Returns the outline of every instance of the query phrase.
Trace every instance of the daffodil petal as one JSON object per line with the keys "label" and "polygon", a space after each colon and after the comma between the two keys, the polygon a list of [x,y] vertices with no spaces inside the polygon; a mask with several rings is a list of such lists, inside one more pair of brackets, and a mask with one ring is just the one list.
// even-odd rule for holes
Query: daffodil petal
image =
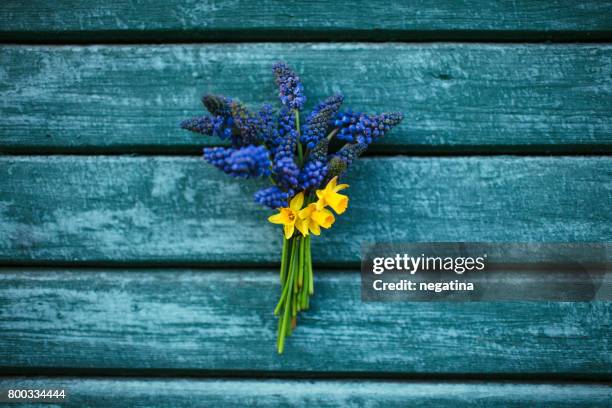
{"label": "daffodil petal", "polygon": [[309,218],[311,214],[315,209],[316,211],[316,206],[313,202],[312,204],[310,204],[306,207],[304,209],[300,210],[298,214],[299,218],[304,219]]}
{"label": "daffodil petal", "polygon": [[284,224],[284,229],[285,237],[286,239],[290,239],[294,232],[294,225],[292,224],[286,224],[285,226]]}
{"label": "daffodil petal", "polygon": [[328,190],[334,190],[334,189],[336,186],[338,178],[338,176],[334,176],[328,183],[325,189]]}
{"label": "daffodil petal", "polygon": [[326,205],[325,199],[324,198],[320,198],[315,204],[316,211],[317,210],[322,210]]}
{"label": "daffodil petal", "polygon": [[332,190],[335,192],[341,191],[342,190],[347,188],[350,186],[347,184],[339,184]]}
{"label": "daffodil petal", "polygon": [[304,193],[300,192],[293,197],[290,203],[290,208],[294,210],[295,211],[299,211],[302,207],[304,200]]}
{"label": "daffodil petal", "polygon": [[301,220],[298,220],[295,225],[302,235],[304,236],[308,235],[309,221],[309,219],[305,219]]}
{"label": "daffodil petal", "polygon": [[317,236],[320,235],[320,229],[319,225],[315,222],[311,222],[309,225],[309,228],[312,233],[313,234]]}
{"label": "daffodil petal", "polygon": [[283,224],[284,222],[284,218],[282,212],[277,213],[279,214],[275,214],[269,217],[268,220],[270,222],[276,224]]}

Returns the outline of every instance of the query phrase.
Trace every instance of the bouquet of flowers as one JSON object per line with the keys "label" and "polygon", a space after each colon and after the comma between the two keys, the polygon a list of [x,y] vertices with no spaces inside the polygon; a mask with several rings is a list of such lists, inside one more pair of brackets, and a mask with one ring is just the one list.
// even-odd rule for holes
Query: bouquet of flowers
{"label": "bouquet of flowers", "polygon": [[404,117],[398,112],[370,115],[350,110],[340,111],[343,98],[341,94],[332,95],[317,105],[302,123],[300,115],[306,100],[300,78],[288,65],[278,62],[272,68],[281,104],[278,110],[266,104],[258,112],[251,111],[238,100],[219,95],[204,95],[203,105],[210,114],[182,121],[181,127],[200,134],[218,137],[231,143],[231,147],[204,147],[204,160],[235,178],[267,178],[273,186],[256,191],[254,198],[257,203],[278,211],[267,219],[272,223],[283,225],[283,239],[280,270],[281,294],[274,312],[279,317],[277,339],[278,354],[283,352],[286,337],[296,328],[298,312],[309,309],[310,296],[314,294],[314,280],[311,253],[311,235],[320,236],[321,228],[328,229],[334,224],[336,215],[344,213],[348,206],[349,198],[340,192],[350,186],[338,182],[353,161],[363,153],[369,145],[382,137]]}

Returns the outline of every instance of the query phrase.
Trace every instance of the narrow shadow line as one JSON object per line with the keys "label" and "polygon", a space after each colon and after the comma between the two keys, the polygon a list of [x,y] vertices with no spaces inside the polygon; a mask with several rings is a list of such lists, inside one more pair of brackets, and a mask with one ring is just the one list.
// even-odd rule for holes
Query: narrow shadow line
{"label": "narrow shadow line", "polygon": [[122,44],[139,44],[143,43],[158,44],[222,43],[237,42],[361,42],[436,42],[543,43],[555,42],[562,43],[587,43],[612,41],[612,30],[483,30],[451,29],[447,30],[341,29],[314,27],[310,29],[290,29],[282,28],[276,29],[252,27],[248,29],[202,29],[180,30],[173,29],[139,30],[129,29],[79,30],[5,31],[0,33],[0,43],[59,45]]}
{"label": "narrow shadow line", "polygon": [[32,367],[24,368],[4,367],[0,366],[0,378],[5,377],[19,376],[28,377],[41,376],[57,378],[76,377],[94,377],[103,378],[118,377],[123,378],[127,377],[173,379],[183,378],[204,379],[269,379],[292,380],[369,380],[419,382],[486,382],[531,383],[535,384],[548,383],[569,383],[612,384],[609,373],[476,373],[412,373],[390,372],[385,373],[377,372],[320,372],[229,370],[160,369],[93,368],[64,368]]}

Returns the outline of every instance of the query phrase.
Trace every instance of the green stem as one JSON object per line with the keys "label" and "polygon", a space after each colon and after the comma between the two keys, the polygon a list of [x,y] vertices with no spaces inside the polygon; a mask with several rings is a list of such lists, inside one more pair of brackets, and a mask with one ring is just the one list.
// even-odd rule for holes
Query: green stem
{"label": "green stem", "polygon": [[304,273],[304,278],[303,287],[301,288],[299,302],[301,311],[306,309],[307,300],[308,296],[308,272],[306,269]]}
{"label": "green stem", "polygon": [[299,163],[298,163],[301,168],[304,162],[304,158],[301,140],[300,127],[300,117],[298,109],[294,109],[296,127],[297,137],[297,148]]}
{"label": "green stem", "polygon": [[310,244],[310,235],[305,237],[303,247],[304,245],[303,268],[303,285],[301,289],[299,302],[301,310],[306,310],[308,307],[309,290],[311,277],[309,271],[309,262],[308,255]]}
{"label": "green stem", "polygon": [[[290,311],[290,303],[289,301],[285,303],[285,307],[283,315],[282,322],[279,334],[278,347],[278,353],[281,354],[283,353],[284,349],[285,338],[287,333],[287,327],[290,316],[289,317]],[[293,274],[290,274],[289,282],[293,279]]]}
{"label": "green stem", "polygon": [[288,241],[283,235],[283,242],[281,259],[280,276],[281,286],[284,286],[285,281],[286,277],[287,258],[288,246]]}
{"label": "green stem", "polygon": [[338,130],[338,128],[334,129],[332,132],[331,131],[327,137],[328,140],[330,140],[337,134]]}
{"label": "green stem", "polygon": [[299,259],[298,280],[298,289],[301,289],[303,285],[304,265],[305,243],[308,236],[305,237],[301,239],[301,244],[299,250]]}
{"label": "green stem", "polygon": [[299,166],[302,167],[304,162],[303,157],[302,145],[300,141],[298,139],[298,146],[297,151],[298,149],[298,154]]}
{"label": "green stem", "polygon": [[306,247],[307,270],[308,275],[309,273],[308,286],[308,291],[309,295],[315,294],[314,293],[314,278],[312,266],[311,247],[310,243],[310,239],[309,238]]}
{"label": "green stem", "polygon": [[294,300],[292,294],[292,288],[294,284],[296,268],[296,253],[297,247],[296,240],[293,240],[292,244],[291,257],[287,281],[283,290],[283,294],[275,311],[276,315],[284,303],[284,310],[279,327],[279,330],[277,342],[277,350],[279,354],[282,354],[284,350],[284,345],[286,336],[291,334],[291,326],[289,322],[291,317]]}
{"label": "green stem", "polygon": [[293,261],[295,257],[296,248],[296,244],[295,240],[292,240],[292,244],[290,264],[288,266],[289,268],[287,280],[284,285],[282,291],[281,297],[273,313],[277,316],[285,300],[289,295],[290,290],[291,291],[293,284],[291,280],[293,276],[294,266],[293,267],[294,262]]}
{"label": "green stem", "polygon": [[[300,264],[299,263],[300,246],[301,242],[301,238],[297,237],[296,239],[297,245],[295,256],[295,272],[299,273]],[[293,284],[293,293],[297,293],[298,291],[298,283],[297,276],[296,274],[296,279],[294,279]]]}

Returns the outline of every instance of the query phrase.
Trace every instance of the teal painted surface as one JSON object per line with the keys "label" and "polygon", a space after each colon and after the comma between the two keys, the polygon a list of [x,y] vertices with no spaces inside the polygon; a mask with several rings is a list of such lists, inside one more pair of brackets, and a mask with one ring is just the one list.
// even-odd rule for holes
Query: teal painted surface
{"label": "teal painted surface", "polygon": [[[612,139],[612,1],[417,2],[345,1],[304,2],[175,0],[170,3],[111,0],[94,6],[81,0],[5,1],[0,11],[0,152],[8,154],[80,154],[76,156],[0,156],[0,303],[0,388],[65,386],[74,392],[68,406],[345,406],[608,406],[612,395],[606,380],[612,375],[610,303],[362,303],[359,298],[359,243],[363,241],[611,241],[612,229]],[[403,110],[407,120],[358,165],[350,177],[351,208],[314,247],[317,270],[315,299],[281,358],[274,351],[275,318],[270,313],[278,293],[277,271],[250,267],[278,263],[280,230],[266,223],[267,212],[250,202],[258,183],[239,184],[197,160],[202,146],[217,143],[177,129],[178,120],[200,113],[198,98],[205,91],[226,93],[253,104],[276,101],[269,65],[277,59],[286,59],[302,73],[311,104],[333,92],[344,91],[349,106],[370,111]],[[587,154],[583,156],[380,157],[384,154]],[[463,43],[373,43],[387,40],[432,41],[517,41],[509,44]],[[587,44],[525,44],[550,39],[561,42],[603,42]],[[129,153],[152,155],[143,157],[97,156]],[[547,383],[542,381],[581,379],[582,383]],[[42,373],[54,378],[8,377]],[[343,270],[325,271],[323,265],[346,266]],[[162,157],[158,154],[188,154],[194,157]],[[243,377],[235,380],[215,378],[229,374]],[[79,269],[84,264],[109,267]],[[47,268],[23,267],[38,262]],[[336,43],[295,43],[304,40]],[[494,378],[500,382],[471,381]]]}
{"label": "teal painted surface", "polygon": [[[26,156],[0,158],[0,172],[9,176],[0,179],[0,258],[4,263],[57,262],[154,263],[173,264],[271,264],[279,261],[281,228],[266,222],[272,212],[255,204],[251,195],[265,182],[238,182],[195,157]],[[346,191],[351,200],[347,212],[340,216],[332,229],[313,241],[313,256],[316,264],[359,264],[361,242],[473,241],[477,242],[606,242],[610,240],[612,189],[612,157],[503,157],[410,158],[409,157],[365,158],[358,161],[345,180],[352,186]]]}
{"label": "teal painted surface", "polygon": [[[66,407],[92,407],[127,406],[135,408],[148,408],[155,406],[174,408],[201,406],[247,406],[270,407],[288,406],[305,407],[398,407],[415,406],[427,408],[444,406],[463,407],[523,407],[527,406],[582,407],[607,407],[612,394],[608,386],[595,384],[520,384],[487,382],[483,383],[463,382],[455,383],[356,381],[235,380],[227,380],[110,378],[106,379],[48,378],[29,380],[18,378],[0,379],[2,388],[17,384],[22,387],[34,388],[50,384],[70,390],[71,394],[69,401],[57,406]],[[19,405],[19,407],[32,407],[35,405]]]}
{"label": "teal painted surface", "polygon": [[386,138],[372,147],[372,152],[409,153],[597,153],[612,152],[612,46],[605,44],[590,45],[378,44],[295,44],[228,44],[206,45],[55,47],[5,46],[0,48],[0,151],[26,154],[41,153],[185,153],[199,155],[204,144],[219,144],[218,140],[192,134],[177,127],[180,120],[203,113],[199,99],[204,92],[225,93],[257,106],[278,101],[270,69],[274,61],[282,59],[294,64],[302,76],[311,105],[337,91],[346,94],[346,107],[372,112],[400,110],[405,113],[405,121]]}
{"label": "teal painted surface", "polygon": [[92,7],[91,3],[83,0],[30,1],[25,4],[17,0],[6,0],[0,12],[1,38],[22,41],[93,41],[226,40],[322,40],[354,39],[379,41],[393,39],[412,40],[435,39],[505,40],[528,39],[544,40],[609,39],[612,32],[612,4],[608,1],[586,1],[558,0],[545,2],[529,0],[506,2],[475,1],[463,2],[449,0],[429,1],[403,1],[387,2],[382,0],[285,2],[271,0],[257,1],[215,1],[177,0],[166,2],[157,0],[148,2],[111,0]]}
{"label": "teal painted surface", "polygon": [[93,269],[42,269],[14,268],[0,270],[0,365],[5,371],[37,373],[37,368],[50,368],[60,372],[84,368],[119,373],[129,370],[147,371],[159,374],[195,372],[221,376],[223,372],[241,372],[243,377],[255,373],[295,373],[298,377],[311,373],[360,373],[365,377],[378,374],[405,375],[453,374],[459,380],[466,374],[513,375],[517,378],[564,377],[608,378],[612,373],[612,356],[608,341],[612,332],[610,317],[612,303],[481,302],[467,303],[383,303],[361,302],[358,271],[315,271],[315,291],[310,310],[304,313],[282,356],[276,355],[275,340],[277,321],[272,312],[280,290],[277,270]]}

